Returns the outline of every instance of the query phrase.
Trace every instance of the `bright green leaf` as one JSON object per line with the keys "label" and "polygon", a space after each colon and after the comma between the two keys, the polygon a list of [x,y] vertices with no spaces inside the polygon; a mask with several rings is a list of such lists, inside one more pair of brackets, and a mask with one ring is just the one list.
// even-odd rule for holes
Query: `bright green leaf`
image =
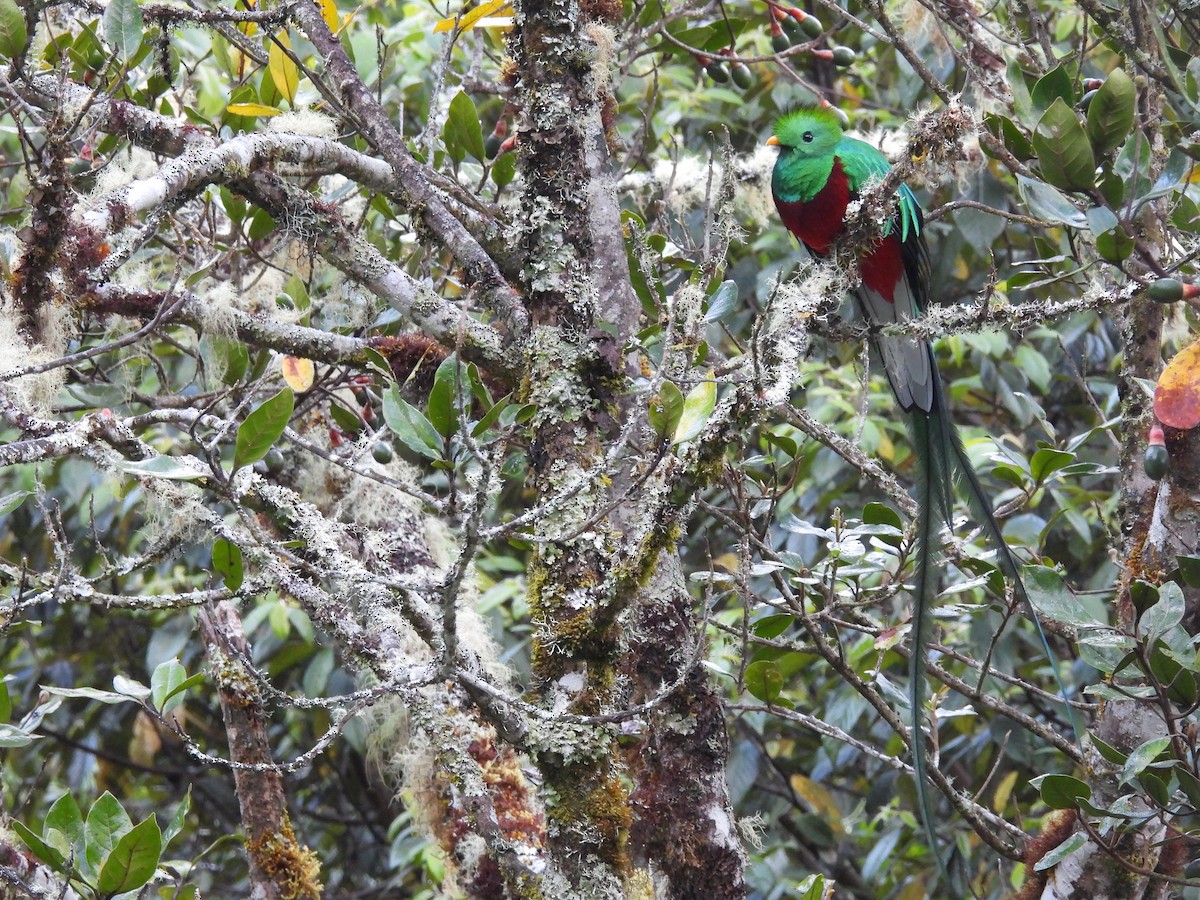
{"label": "bright green leaf", "polygon": [[440,459],[442,455],[442,441],[440,435],[424,414],[402,398],[396,385],[392,384],[384,391],[382,408],[384,421],[400,441],[416,453],[434,460]]}
{"label": "bright green leaf", "polygon": [[[173,696],[177,694],[181,687],[188,679],[187,671],[180,663],[177,658],[173,658],[157,665],[151,677],[151,687],[152,693],[151,702],[154,708],[159,710],[164,715],[169,711],[166,707],[168,700]],[[177,706],[178,701],[171,706]]]}
{"label": "bright green leaf", "polygon": [[85,829],[82,813],[72,795],[68,791],[56,800],[47,813],[43,826],[43,832],[48,834],[50,829],[60,832],[65,838],[77,857],[81,857],[85,849]]}
{"label": "bright green leaf", "polygon": [[151,816],[123,835],[108,855],[100,869],[96,888],[103,894],[115,894],[135,890],[145,884],[152,878],[157,867],[162,848],[161,834],[155,816]]}
{"label": "bright green leaf", "polygon": [[238,428],[233,461],[234,470],[254,463],[263,458],[283,433],[289,422],[294,409],[294,395],[290,388],[285,387],[250,413]]}
{"label": "bright green leaf", "polygon": [[118,800],[110,792],[106,791],[93,804],[87,815],[85,824],[86,860],[93,871],[99,871],[120,838],[132,829],[132,821]]}
{"label": "bright green leaf", "polygon": [[39,859],[57,871],[65,871],[65,856],[58,850],[48,844],[20,821],[12,820],[9,824],[22,840]]}
{"label": "bright green leaf", "polygon": [[1052,474],[1073,462],[1075,458],[1074,454],[1056,449],[1043,447],[1038,449],[1034,454],[1030,462],[1030,471],[1035,483],[1040,485]]}
{"label": "bright green leaf", "polygon": [[750,664],[747,668],[745,674],[745,684],[747,689],[752,695],[766,703],[774,703],[778,698],[783,685],[783,676],[773,661],[760,660]]}
{"label": "bright green leaf", "polygon": [[460,163],[468,153],[479,162],[485,162],[484,142],[481,125],[475,103],[467,93],[461,91],[451,100],[443,136],[448,154],[455,163]]}
{"label": "bright green leaf", "polygon": [[16,59],[23,52],[27,39],[27,31],[24,16],[21,9],[14,0],[0,0],[0,55],[10,60]]}
{"label": "bright green leaf", "polygon": [[427,417],[437,432],[444,437],[451,437],[457,430],[458,424],[457,401],[459,370],[456,354],[450,354],[438,367],[435,373],[434,381],[426,407]]}
{"label": "bright green leaf", "polygon": [[116,50],[118,57],[124,61],[132,59],[140,47],[144,29],[143,17],[137,0],[109,0],[104,15],[104,32],[106,40]]}
{"label": "bright green leaf", "polygon": [[654,431],[661,436],[673,435],[683,413],[684,399],[682,394],[674,383],[668,381],[664,381],[655,397],[651,399],[648,409],[648,416],[650,424]]}
{"label": "bright green leaf", "polygon": [[705,376],[685,397],[681,414],[673,436],[672,443],[677,445],[693,439],[703,431],[715,406],[717,394],[716,383],[710,376]]}

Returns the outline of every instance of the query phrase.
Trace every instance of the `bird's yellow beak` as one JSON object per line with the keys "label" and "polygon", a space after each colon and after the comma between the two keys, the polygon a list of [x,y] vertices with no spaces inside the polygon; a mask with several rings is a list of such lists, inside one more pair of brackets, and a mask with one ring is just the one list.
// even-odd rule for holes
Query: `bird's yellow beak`
{"label": "bird's yellow beak", "polygon": [[780,142],[776,136],[773,135],[767,139],[766,144],[772,146],[779,146]]}

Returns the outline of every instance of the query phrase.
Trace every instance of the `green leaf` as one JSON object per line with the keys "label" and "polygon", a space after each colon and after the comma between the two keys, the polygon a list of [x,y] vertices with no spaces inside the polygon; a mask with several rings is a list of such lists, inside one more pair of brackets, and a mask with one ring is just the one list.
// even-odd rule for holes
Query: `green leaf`
{"label": "green leaf", "polygon": [[215,540],[212,552],[212,562],[214,570],[221,574],[227,588],[235,593],[242,585],[244,576],[243,557],[240,548],[223,538]]}
{"label": "green leaf", "polygon": [[12,820],[10,824],[12,828],[31,851],[42,861],[57,871],[62,872],[66,870],[65,862],[66,858],[62,853],[48,844],[20,821]]}
{"label": "green leaf", "polygon": [[178,806],[176,812],[171,821],[163,832],[162,837],[162,845],[164,849],[181,831],[185,823],[187,814],[190,810],[191,785],[189,785],[184,797]]}
{"label": "green leaf", "polygon": [[134,477],[146,477],[185,481],[193,481],[207,478],[208,474],[194,466],[190,458],[159,455],[143,460],[131,460],[123,459],[117,460],[116,465],[120,470]]}
{"label": "green leaf", "polygon": [[143,18],[137,0],[109,0],[104,16],[104,32],[106,40],[116,50],[118,57],[124,61],[130,60],[137,52],[141,44],[144,28]]}
{"label": "green leaf", "polygon": [[1023,579],[1030,601],[1036,611],[1052,619],[1074,627],[1092,627],[1106,624],[1095,617],[1070,590],[1060,575],[1053,569],[1042,566],[1025,566],[1023,573]]}
{"label": "green leaf", "polygon": [[1200,808],[1200,780],[1194,775],[1189,772],[1185,766],[1177,766],[1174,771],[1181,788],[1194,808]]}
{"label": "green leaf", "polygon": [[430,422],[439,434],[447,438],[453,435],[457,430],[458,425],[457,402],[458,363],[456,355],[452,353],[438,366],[426,407],[426,413]]}
{"label": "green leaf", "polygon": [[64,688],[48,685],[40,685],[41,691],[48,695],[71,699],[78,698],[90,699],[110,705],[134,701],[137,698],[118,692],[112,692],[90,687],[76,688]]}
{"label": "green leaf", "polygon": [[1155,761],[1170,745],[1170,737],[1162,737],[1149,740],[1134,750],[1129,756],[1120,774],[1120,783],[1126,783],[1152,765]]}
{"label": "green leaf", "polygon": [[468,153],[481,163],[485,161],[484,141],[477,109],[471,97],[461,90],[451,101],[443,136],[448,155],[456,163],[461,163]]}
{"label": "green leaf", "polygon": [[509,152],[500,155],[493,163],[491,169],[491,177],[498,189],[502,189],[512,182],[516,173],[516,154]]}
{"label": "green leaf", "polygon": [[1053,809],[1071,809],[1077,806],[1080,799],[1091,800],[1091,789],[1085,782],[1070,776],[1058,774],[1050,774],[1030,781],[1038,789],[1044,802]]}
{"label": "green leaf", "polygon": [[47,813],[42,832],[48,836],[51,830],[55,830],[63,836],[77,858],[82,858],[85,851],[85,829],[82,813],[72,795],[68,791],[58,798]]}
{"label": "green leaf", "polygon": [[1120,226],[1112,230],[1099,235],[1096,240],[1097,251],[1104,260],[1118,265],[1130,256],[1135,246],[1133,239]]}
{"label": "green leaf", "polygon": [[1055,848],[1044,855],[1034,866],[1034,871],[1043,871],[1053,867],[1087,843],[1087,835],[1083,832],[1076,832]]}
{"label": "green leaf", "polygon": [[989,128],[999,139],[1003,146],[1019,160],[1025,161],[1034,157],[1034,149],[1030,140],[1010,118],[996,114],[987,114],[984,118]]}
{"label": "green leaf", "polygon": [[[152,674],[151,681],[151,703],[163,716],[179,705],[182,700],[181,693],[188,687],[197,682],[197,676],[189,678],[185,669],[175,657],[158,665]],[[173,697],[176,702],[171,703]],[[203,676],[198,673],[201,680]]]}
{"label": "green leaf", "polygon": [[1018,190],[1028,210],[1035,216],[1053,223],[1068,225],[1075,228],[1088,228],[1088,221],[1084,213],[1077,208],[1067,197],[1055,188],[1046,183],[1018,175]]}
{"label": "green leaf", "polygon": [[693,439],[703,431],[715,406],[717,394],[716,383],[711,377],[706,375],[685,397],[680,418],[673,435],[672,444],[677,445]]}
{"label": "green leaf", "polygon": [[1068,106],[1073,105],[1075,101],[1072,79],[1065,66],[1061,65],[1037,80],[1030,93],[1030,99],[1035,110],[1040,113],[1044,112],[1057,102],[1061,102]]}
{"label": "green leaf", "polygon": [[402,398],[396,385],[392,384],[383,393],[382,409],[384,421],[399,440],[413,451],[430,459],[436,460],[442,457],[442,441],[440,435],[424,414]]}
{"label": "green leaf", "polygon": [[682,394],[673,382],[664,381],[657,395],[651,399],[648,409],[648,417],[651,426],[656,433],[663,437],[673,435],[683,413],[684,399]]}
{"label": "green leaf", "polygon": [[148,882],[154,875],[162,849],[162,838],[155,816],[151,816],[123,835],[109,853],[100,870],[97,887],[102,894],[115,894],[135,890]]}
{"label": "green leaf", "polygon": [[1115,765],[1124,765],[1128,758],[1128,756],[1109,744],[1100,739],[1093,733],[1089,732],[1088,735],[1090,741],[1104,759],[1109,762]]}
{"label": "green leaf", "polygon": [[767,660],[760,660],[750,664],[747,668],[745,674],[745,685],[752,695],[766,703],[774,703],[778,698],[783,685],[783,677],[775,663]]}
{"label": "green leaf", "polygon": [[1200,557],[1182,555],[1177,557],[1180,575],[1185,585],[1191,587],[1200,587]]}
{"label": "green leaf", "polygon": [[1138,632],[1152,647],[1154,642],[1181,623],[1185,610],[1185,605],[1182,589],[1172,581],[1160,586],[1158,600],[1142,614],[1138,622]]}
{"label": "green leaf", "polygon": [[1033,135],[1033,144],[1037,153],[1043,177],[1051,184],[1067,190],[1088,190],[1095,184],[1095,157],[1084,130],[1075,111],[1058,97],[1042,116]]}
{"label": "green leaf", "polygon": [[356,434],[362,429],[363,421],[357,413],[351,411],[335,400],[330,402],[329,410],[335,423],[341,430],[350,435]]}
{"label": "green leaf", "polygon": [[266,237],[275,230],[276,224],[274,218],[262,208],[258,208],[252,215],[247,232],[249,239],[253,241],[259,241]]}
{"label": "green leaf", "polygon": [[710,322],[719,321],[725,318],[738,306],[738,286],[733,280],[724,280],[709,299],[708,309],[704,316],[704,322]]}
{"label": "green leaf", "polygon": [[9,724],[0,724],[0,749],[23,747],[42,737],[31,733],[17,726]]}
{"label": "green leaf", "polygon": [[24,499],[33,493],[27,490],[22,490],[0,496],[0,515],[5,515],[15,510],[23,503]]}
{"label": "green leaf", "polygon": [[1015,59],[1010,59],[1006,70],[1007,82],[1012,93],[1013,101],[1013,107],[1018,119],[1030,127],[1036,118],[1030,91],[1027,85],[1025,73]]}
{"label": "green leaf", "polygon": [[261,460],[283,433],[289,422],[294,409],[294,394],[290,388],[285,387],[250,413],[238,428],[233,461],[234,470]]}
{"label": "green leaf", "polygon": [[1104,155],[1119,146],[1132,131],[1136,100],[1136,90],[1132,79],[1120,68],[1115,68],[1108,76],[1088,105],[1086,132],[1096,155]]}
{"label": "green leaf", "polygon": [[484,434],[496,423],[500,416],[511,401],[511,393],[506,395],[496,402],[484,415],[474,427],[472,430],[472,437],[478,437]]}
{"label": "green leaf", "polygon": [[758,637],[766,639],[772,639],[782,633],[796,621],[795,616],[785,613],[767,616],[754,623],[753,630]]}
{"label": "green leaf", "polygon": [[1034,454],[1030,462],[1030,471],[1035,483],[1040,485],[1052,474],[1070,464],[1075,460],[1075,454],[1051,448],[1040,448]]}
{"label": "green leaf", "polygon": [[106,792],[94,802],[88,813],[85,824],[86,860],[93,871],[99,871],[120,838],[132,829],[132,821],[117,799],[110,792]]}
{"label": "green leaf", "polygon": [[27,33],[25,20],[21,8],[17,6],[15,0],[0,0],[0,55],[11,60],[19,57],[27,42]]}
{"label": "green leaf", "polygon": [[11,716],[12,710],[11,698],[8,690],[7,683],[3,678],[0,678],[0,723],[7,723]]}

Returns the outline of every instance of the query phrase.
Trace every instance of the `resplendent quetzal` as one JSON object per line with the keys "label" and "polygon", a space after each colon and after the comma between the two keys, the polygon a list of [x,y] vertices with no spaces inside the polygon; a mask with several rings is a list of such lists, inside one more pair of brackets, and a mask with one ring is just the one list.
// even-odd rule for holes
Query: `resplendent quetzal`
{"label": "resplendent quetzal", "polygon": [[[932,813],[925,786],[927,771],[920,721],[925,699],[924,665],[930,628],[929,609],[938,592],[939,573],[935,558],[940,524],[952,525],[954,481],[961,484],[973,513],[996,552],[998,568],[1013,582],[1015,593],[1033,617],[1016,558],[1009,549],[948,412],[945,393],[928,340],[918,335],[878,333],[871,337],[899,405],[907,413],[917,467],[916,580],[914,585],[909,676],[913,759],[921,815],[935,854]],[[883,153],[865,142],[844,135],[837,115],[831,108],[803,107],[781,116],[768,143],[780,148],[772,179],[772,195],[783,223],[815,257],[826,256],[843,231],[847,206],[869,183],[884,179],[892,168]],[[861,284],[853,291],[866,317],[875,325],[886,326],[920,316],[929,298],[930,274],[922,211],[912,190],[902,183],[881,239],[858,255]]]}

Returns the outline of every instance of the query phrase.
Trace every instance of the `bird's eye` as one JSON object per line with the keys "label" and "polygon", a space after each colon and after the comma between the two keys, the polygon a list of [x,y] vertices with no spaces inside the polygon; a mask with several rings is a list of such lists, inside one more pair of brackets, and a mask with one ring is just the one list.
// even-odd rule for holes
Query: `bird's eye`
{"label": "bird's eye", "polygon": [[807,143],[811,143],[814,139],[814,135],[811,131],[807,131],[802,134],[802,138],[803,142]]}

